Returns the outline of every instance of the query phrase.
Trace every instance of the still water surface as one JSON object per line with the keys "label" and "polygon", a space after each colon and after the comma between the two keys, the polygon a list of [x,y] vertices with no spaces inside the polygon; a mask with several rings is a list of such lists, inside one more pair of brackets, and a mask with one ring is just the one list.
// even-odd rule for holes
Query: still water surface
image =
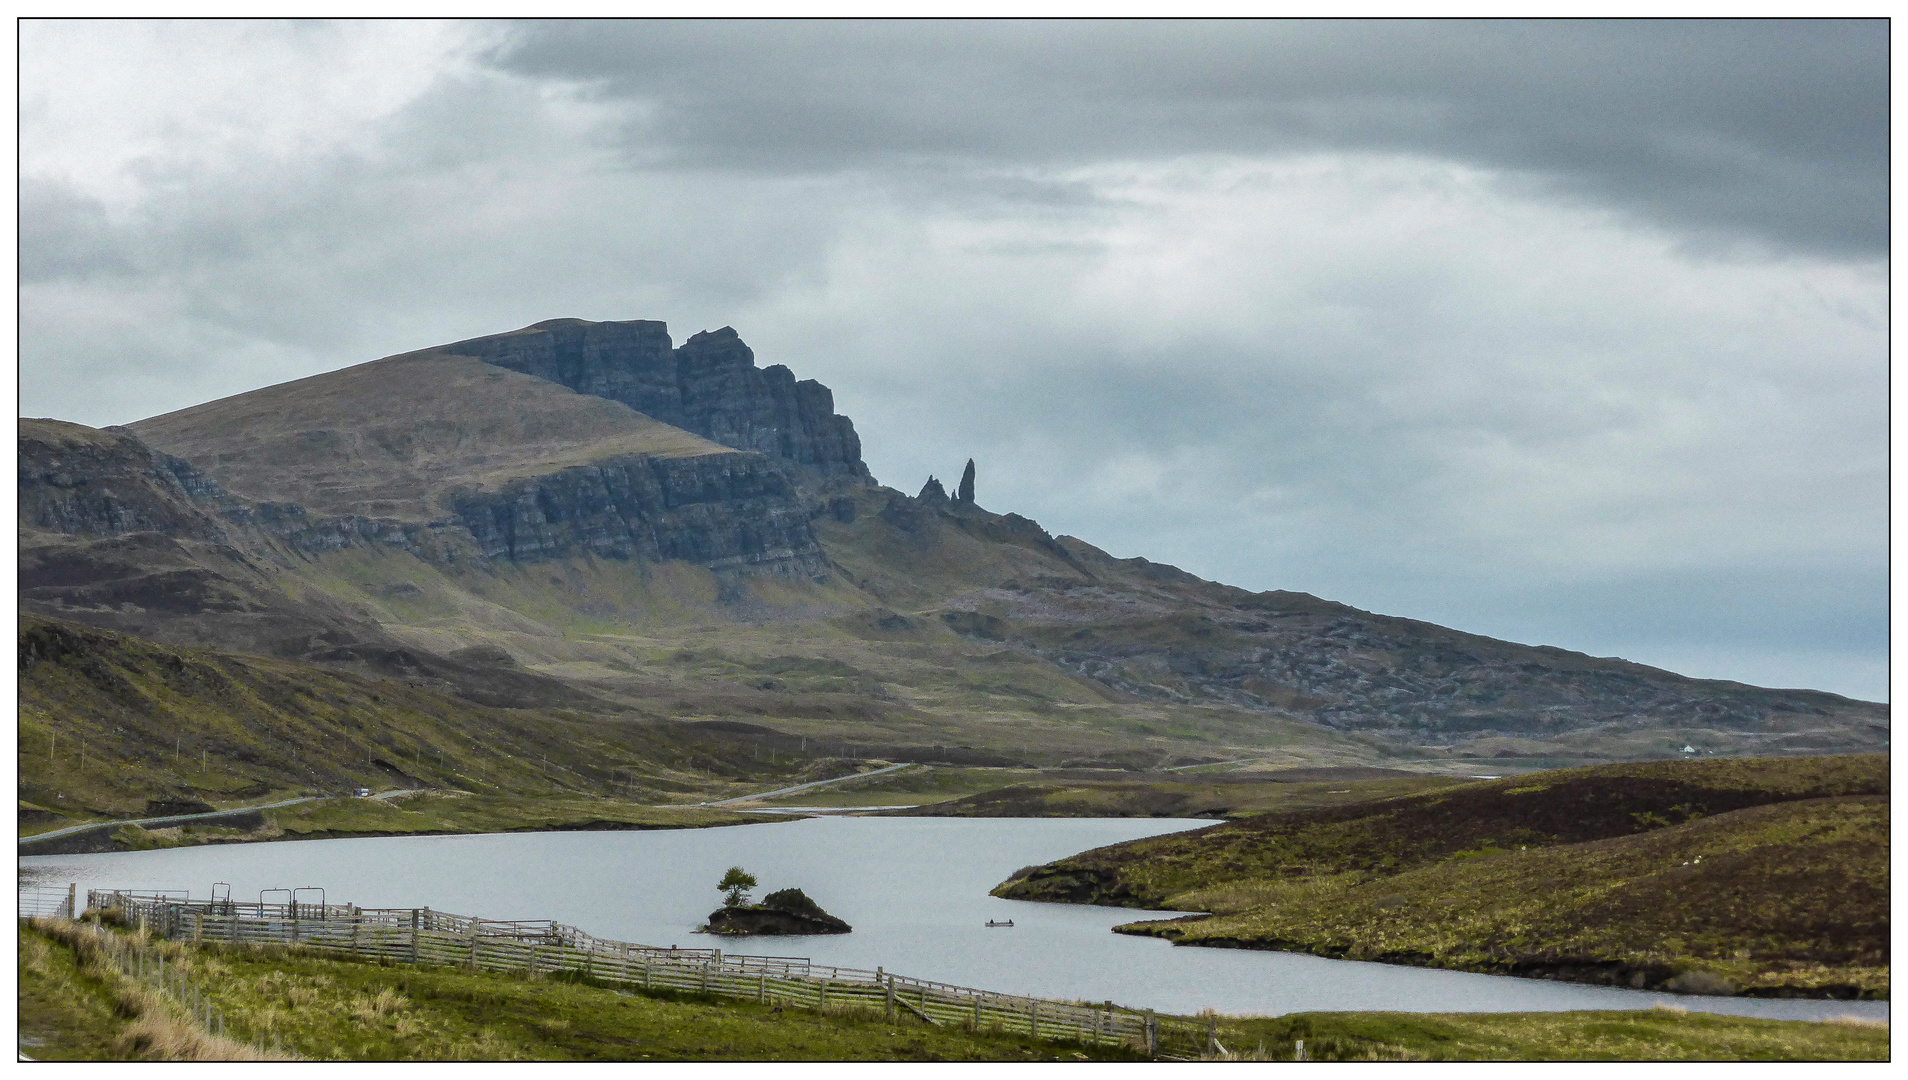
{"label": "still water surface", "polygon": [[[1134,910],[1000,900],[986,893],[1016,869],[1111,843],[1209,825],[1201,820],[822,818],[734,827],[668,831],[539,833],[331,840],[211,846],[144,852],[22,858],[21,873],[48,884],[77,881],[81,888],[184,889],[203,899],[213,881],[229,882],[234,898],[255,899],[260,889],[323,886],[330,900],[380,908],[421,906],[498,919],[556,919],[602,937],[654,945],[721,946],[725,942],[693,933],[721,900],[715,884],[729,865],[742,865],[761,881],[757,895],[795,885],[856,929],[843,937],[758,938],[726,943],[733,952],[805,956],[821,963],[872,969],[1006,992],[1117,1003],[1184,1014],[1210,1007],[1233,1015],[1317,1010],[1500,1011],[1647,1008],[1659,1003],[1698,1010],[1795,1019],[1889,1016],[1887,1002],[1774,1001],[1671,995],[1253,951],[1174,947],[1160,940],[1111,934],[1109,927],[1146,917]],[[1014,920],[1014,928],[986,929],[988,920]]]}

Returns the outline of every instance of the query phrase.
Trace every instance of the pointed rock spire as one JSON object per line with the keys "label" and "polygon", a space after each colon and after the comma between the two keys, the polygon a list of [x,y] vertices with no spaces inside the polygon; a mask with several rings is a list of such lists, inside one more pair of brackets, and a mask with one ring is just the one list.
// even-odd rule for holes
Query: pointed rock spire
{"label": "pointed rock spire", "polygon": [[940,481],[931,475],[917,497],[918,500],[926,502],[931,501],[946,502],[948,498],[944,488]]}
{"label": "pointed rock spire", "polygon": [[955,501],[960,505],[970,506],[974,504],[975,461],[970,458],[967,462],[957,490]]}

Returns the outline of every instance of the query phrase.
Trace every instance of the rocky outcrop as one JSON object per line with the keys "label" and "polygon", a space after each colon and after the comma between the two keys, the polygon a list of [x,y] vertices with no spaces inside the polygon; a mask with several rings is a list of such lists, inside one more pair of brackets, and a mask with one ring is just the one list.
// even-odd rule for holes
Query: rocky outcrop
{"label": "rocky outcrop", "polygon": [[609,559],[682,560],[718,570],[769,568],[784,574],[821,575],[828,567],[786,476],[762,456],[738,453],[679,458],[630,457],[603,461],[512,484],[499,492],[460,493],[451,498],[459,523],[472,534],[485,558],[524,562],[587,554]]}
{"label": "rocky outcrop", "polygon": [[179,538],[213,542],[227,541],[228,533],[217,512],[234,503],[208,478],[186,462],[155,452],[130,433],[111,429],[101,430],[55,420],[28,419],[19,421],[17,459],[20,525],[50,532],[89,537],[113,537],[131,533],[156,532]]}
{"label": "rocky outcrop", "polygon": [[920,502],[943,505],[948,503],[948,497],[942,484],[935,476],[930,476],[916,497]]}
{"label": "rocky outcrop", "polygon": [[967,462],[955,496],[955,501],[957,505],[969,507],[975,505],[975,461],[970,458]]}
{"label": "rocky outcrop", "polygon": [[674,349],[665,324],[657,321],[593,322],[565,319],[543,322],[515,332],[457,342],[437,351],[478,358],[505,368],[553,381],[576,391],[619,401],[642,413],[733,448],[754,451],[800,466],[826,485],[872,483],[851,419],[835,413],[831,390],[814,380],[797,380],[785,365],[756,368],[753,354],[731,327],[699,333]]}
{"label": "rocky outcrop", "polygon": [[785,889],[769,894],[760,905],[726,906],[710,913],[705,932],[734,936],[757,935],[814,935],[851,933],[853,928],[844,921],[827,913],[798,889]]}

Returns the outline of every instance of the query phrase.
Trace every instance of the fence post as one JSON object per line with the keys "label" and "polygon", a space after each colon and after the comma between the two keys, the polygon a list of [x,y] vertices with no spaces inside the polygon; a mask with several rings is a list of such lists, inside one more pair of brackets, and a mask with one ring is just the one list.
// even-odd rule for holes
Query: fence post
{"label": "fence post", "polygon": [[77,906],[76,882],[70,883],[66,903],[66,917],[70,919],[77,919],[79,915],[79,910]]}
{"label": "fence post", "polygon": [[891,1023],[895,1020],[895,994],[893,976],[889,975],[885,980],[885,1013],[887,1021]]}
{"label": "fence post", "polygon": [[203,913],[194,913],[193,938],[195,945],[200,943],[203,939],[203,921],[204,917]]}
{"label": "fence post", "polygon": [[1037,1038],[1039,1033],[1038,1027],[1039,1019],[1039,999],[1030,999],[1029,1006],[1029,1031],[1030,1035]]}
{"label": "fence post", "polygon": [[825,1010],[827,1002],[827,994],[829,983],[825,977],[820,982],[818,989],[817,1011]]}
{"label": "fence post", "polygon": [[420,915],[419,910],[414,908],[411,912],[410,958],[413,965],[419,961],[419,951]]}
{"label": "fence post", "polygon": [[758,1004],[765,1004],[767,1000],[766,987],[766,974],[758,974],[757,997]]}
{"label": "fence post", "polygon": [[1144,1026],[1147,1052],[1150,1056],[1158,1056],[1158,1036],[1157,1019],[1154,1010],[1148,1009],[1145,1014]]}
{"label": "fence post", "polygon": [[479,964],[479,929],[477,924],[473,921],[470,937],[470,954],[469,963],[471,972],[477,971]]}
{"label": "fence post", "polygon": [[1218,1051],[1218,1042],[1216,1037],[1217,1019],[1216,1014],[1209,1013],[1207,1017],[1206,1048],[1205,1052],[1207,1057],[1215,1056]]}

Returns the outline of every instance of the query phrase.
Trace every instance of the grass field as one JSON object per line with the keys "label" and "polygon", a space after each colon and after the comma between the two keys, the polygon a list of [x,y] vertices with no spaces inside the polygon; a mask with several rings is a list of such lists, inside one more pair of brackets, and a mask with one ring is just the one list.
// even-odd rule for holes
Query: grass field
{"label": "grass field", "polygon": [[[627,992],[571,978],[534,978],[331,959],[281,947],[245,948],[162,944],[173,969],[204,988],[236,1037],[257,1047],[315,1060],[412,1061],[1040,1061],[1135,1060],[1129,1050],[1040,1041],[1021,1036],[932,1025],[904,1015],[893,1022],[862,1012],[816,1012],[685,994]],[[81,971],[75,954],[54,935],[23,929],[21,940],[22,1031],[40,1057],[58,1060],[115,1060],[144,1055],[130,1052],[123,1034],[130,1021],[116,1005],[110,981]]]}
{"label": "grass field", "polygon": [[1439,789],[1465,782],[1458,778],[1425,774],[1414,776],[1369,776],[1370,769],[1312,769],[1305,774],[1345,773],[1342,778],[1291,781],[1263,773],[1197,774],[1193,772],[1126,777],[1111,773],[1105,779],[1042,778],[926,805],[909,813],[924,816],[1001,817],[1190,817],[1235,818],[1277,812],[1345,805]]}
{"label": "grass field", "polygon": [[[19,947],[19,1017],[23,1053],[47,1060],[208,1059],[244,1053],[323,1060],[470,1061],[1136,1061],[1134,1052],[929,1025],[905,1015],[891,1023],[874,1014],[778,1008],[690,994],[640,993],[563,978],[536,978],[336,960],[300,950],[157,944],[174,970],[205,989],[239,1042],[222,1044],[202,1038],[75,952],[72,934],[23,927]],[[1216,1018],[1222,1058],[1292,1060],[1302,1039],[1307,1060],[1886,1060],[1888,1048],[1886,1025],[1773,1021],[1659,1011],[1514,1014],[1348,1013]]]}
{"label": "grass field", "polygon": [[1155,935],[1181,943],[1300,951],[1332,956],[1702,992],[1884,997],[1888,994],[1888,778],[1886,757],[1865,756],[1649,763],[1541,773],[1338,807],[1264,814],[1203,829],[1098,849],[1034,869],[994,890],[1000,896],[1211,912],[1206,916],[1126,925],[1120,932]]}
{"label": "grass field", "polygon": [[1779,1021],[1654,1009],[1650,1010],[1496,1014],[1304,1013],[1274,1018],[1232,1018],[1221,1031],[1221,1044],[1232,1055],[1246,1059],[1293,1060],[1302,1039],[1306,1061],[1885,1061],[1889,1054],[1888,1025],[1858,1020],[1821,1022]]}

